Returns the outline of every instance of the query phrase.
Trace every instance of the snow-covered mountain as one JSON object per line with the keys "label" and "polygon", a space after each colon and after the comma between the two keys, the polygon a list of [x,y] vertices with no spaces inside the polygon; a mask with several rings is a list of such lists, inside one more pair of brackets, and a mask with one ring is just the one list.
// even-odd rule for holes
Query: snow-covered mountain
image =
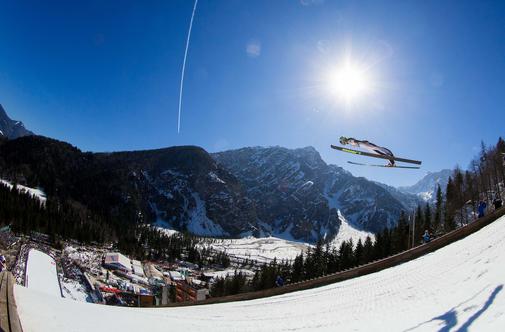
{"label": "snow-covered mountain", "polygon": [[445,169],[438,172],[430,172],[424,177],[415,184],[411,186],[401,187],[397,188],[402,192],[416,195],[425,201],[430,203],[434,202],[436,198],[436,193],[437,187],[439,184],[443,192],[445,192],[447,186],[448,180],[452,173],[452,171],[448,169]]}
{"label": "snow-covered mountain", "polygon": [[393,188],[378,184],[361,177],[355,177],[347,171],[335,165],[327,165],[313,147],[290,149],[279,147],[252,147],[212,154],[218,163],[238,178],[248,196],[255,204],[260,226],[263,233],[313,242],[320,238],[335,238],[343,221],[347,222],[354,228],[374,232],[396,224],[400,212],[411,208],[412,196],[400,192]]}
{"label": "snow-covered mountain", "polygon": [[32,132],[26,129],[21,121],[11,120],[0,103],[0,137],[4,137],[8,139],[13,139],[24,136],[34,135]]}
{"label": "snow-covered mountain", "polygon": [[0,141],[0,177],[28,186],[43,188],[48,197],[55,196],[62,200],[79,202],[83,206],[113,219],[118,218],[126,222],[154,223],[199,235],[214,237],[272,236],[284,239],[313,243],[320,239],[332,240],[346,227],[360,231],[373,232],[395,225],[402,210],[410,210],[416,197],[387,186],[354,176],[340,167],[326,164],[314,148],[288,149],[280,147],[260,148],[245,148],[211,155],[200,147],[184,146],[153,150],[107,153],[85,153],[66,143],[39,136],[28,136],[17,139]]}
{"label": "snow-covered mountain", "polygon": [[258,227],[254,204],[248,199],[236,178],[216,163],[204,149],[189,146],[147,151],[115,153],[112,157],[127,163],[130,170],[129,177],[129,187],[135,188],[133,193],[138,197],[141,206],[147,206],[147,221],[151,221],[153,216],[159,225],[187,231],[197,235],[217,237],[236,237],[244,233],[250,233]]}
{"label": "snow-covered mountain", "polygon": [[257,228],[254,204],[247,198],[236,178],[217,164],[211,156],[202,148],[193,146],[183,146],[154,150],[108,153],[85,153],[66,143],[39,136],[27,136],[12,140],[0,140],[0,177],[7,180],[32,187],[43,188],[48,197],[56,198],[63,201],[74,201],[91,210],[106,216],[110,219],[119,218],[124,222],[152,223],[157,221],[182,231],[188,231],[197,235],[236,237]]}

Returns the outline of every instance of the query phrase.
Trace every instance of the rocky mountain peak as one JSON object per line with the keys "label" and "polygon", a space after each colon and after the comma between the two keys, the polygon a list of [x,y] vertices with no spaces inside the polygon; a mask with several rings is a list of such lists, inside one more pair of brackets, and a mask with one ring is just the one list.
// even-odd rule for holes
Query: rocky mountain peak
{"label": "rocky mountain peak", "polygon": [[24,136],[34,135],[32,132],[26,129],[21,121],[17,121],[10,119],[2,105],[0,103],[0,136],[6,137],[8,139],[15,139]]}
{"label": "rocky mountain peak", "polygon": [[420,180],[415,184],[411,186],[399,187],[398,189],[403,192],[412,194],[416,195],[425,201],[431,203],[435,201],[436,197],[436,191],[439,184],[443,192],[445,192],[447,185],[448,179],[451,175],[452,171],[448,169],[445,169],[438,172],[429,172]]}
{"label": "rocky mountain peak", "polygon": [[312,242],[316,241],[320,238],[330,238],[336,235],[343,220],[347,221],[356,228],[371,231],[377,231],[395,224],[401,210],[410,210],[412,203],[412,195],[407,195],[387,186],[381,186],[364,178],[357,178],[337,165],[327,165],[313,147],[290,149],[276,146],[263,148],[259,147],[238,149],[212,154],[218,163],[228,170],[242,183],[248,197],[254,202],[262,230],[266,233]]}

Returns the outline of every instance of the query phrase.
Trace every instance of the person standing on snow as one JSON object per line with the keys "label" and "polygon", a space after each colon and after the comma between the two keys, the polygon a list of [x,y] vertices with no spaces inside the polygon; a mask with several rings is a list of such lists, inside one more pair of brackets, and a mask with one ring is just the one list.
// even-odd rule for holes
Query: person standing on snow
{"label": "person standing on snow", "polygon": [[485,214],[485,210],[487,206],[487,204],[482,200],[481,200],[478,207],[478,218],[480,218],[484,216]]}
{"label": "person standing on snow", "polygon": [[495,209],[496,210],[500,208],[501,208],[502,204],[502,201],[499,195],[500,194],[496,194],[495,198],[493,202]]}
{"label": "person standing on snow", "polygon": [[423,235],[423,242],[426,243],[430,242],[431,241],[431,237],[428,230],[425,230],[424,234]]}
{"label": "person standing on snow", "polygon": [[282,277],[279,274],[276,279],[275,283],[277,287],[280,287],[284,285],[284,281]]}
{"label": "person standing on snow", "polygon": [[[393,153],[389,149],[374,144],[366,140],[359,140],[352,138],[347,138],[342,136],[340,139],[340,143],[343,145],[350,145],[368,150],[369,151],[380,155],[394,157]],[[394,167],[395,163],[394,159],[389,159],[388,167]]]}

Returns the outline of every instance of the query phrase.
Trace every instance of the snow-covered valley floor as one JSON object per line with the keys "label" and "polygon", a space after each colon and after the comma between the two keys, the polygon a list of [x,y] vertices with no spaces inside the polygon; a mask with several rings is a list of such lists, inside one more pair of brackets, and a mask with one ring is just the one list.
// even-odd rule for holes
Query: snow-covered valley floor
{"label": "snow-covered valley floor", "polygon": [[[297,241],[293,239],[290,240],[278,237],[272,236],[256,238],[256,237],[249,236],[244,238],[234,239],[224,239],[214,238],[202,239],[201,247],[210,247],[217,251],[226,252],[232,259],[235,258],[241,260],[253,260],[259,263],[268,263],[275,259],[279,262],[283,260],[293,261],[300,253],[307,251],[309,247],[314,247],[307,243]],[[352,238],[355,245],[360,238],[363,243],[368,235],[374,240],[374,234],[364,231],[355,228],[345,220],[343,220],[337,235],[331,242],[331,246],[338,249],[342,243]],[[159,221],[157,228],[169,236],[179,232],[174,230],[165,228],[167,224]]]}
{"label": "snow-covered valley floor", "polygon": [[19,313],[24,331],[165,331],[173,329],[189,331],[315,331],[505,331],[505,292],[503,288],[505,281],[505,216],[475,234],[435,252],[399,266],[376,273],[327,286],[268,298],[239,302],[179,308],[124,308],[82,303],[49,295],[19,286],[14,288]]}
{"label": "snow-covered valley floor", "polygon": [[305,252],[309,246],[308,244],[280,239],[275,237],[256,238],[254,237],[245,237],[247,238],[235,239],[218,239],[214,240],[210,243],[205,243],[204,246],[209,246],[218,251],[226,252],[229,256],[242,259],[254,260],[261,263],[265,262],[267,263],[271,261],[276,257],[279,262],[282,260],[294,260],[301,252]]}

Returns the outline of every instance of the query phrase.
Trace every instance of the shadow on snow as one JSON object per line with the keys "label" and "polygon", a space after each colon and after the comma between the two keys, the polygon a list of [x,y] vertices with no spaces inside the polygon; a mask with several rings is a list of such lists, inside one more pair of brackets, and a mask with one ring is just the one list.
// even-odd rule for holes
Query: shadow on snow
{"label": "shadow on snow", "polygon": [[[479,295],[483,291],[480,291],[472,297],[466,301],[457,305],[445,313],[439,316],[435,317],[428,321],[421,323],[416,326],[409,329],[405,330],[405,332],[414,330],[423,325],[431,322],[438,321],[442,321],[446,324],[437,331],[439,332],[449,332],[452,328],[456,326],[458,322],[457,317],[457,308],[470,301]],[[474,323],[491,305],[500,291],[503,289],[503,285],[500,285],[495,288],[486,301],[481,309],[476,312],[470,317],[467,320],[460,328],[455,331],[459,332],[466,332],[472,323]]]}

